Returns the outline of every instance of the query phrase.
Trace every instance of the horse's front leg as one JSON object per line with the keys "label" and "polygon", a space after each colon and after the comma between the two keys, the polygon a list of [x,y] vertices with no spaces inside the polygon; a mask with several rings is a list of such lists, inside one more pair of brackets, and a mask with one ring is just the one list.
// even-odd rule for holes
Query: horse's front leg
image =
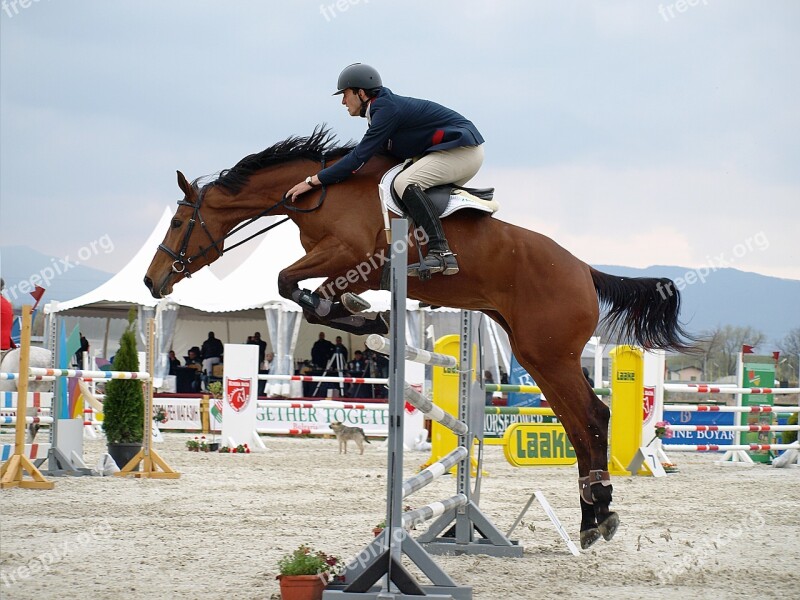
{"label": "horse's front leg", "polygon": [[[355,292],[345,291],[337,283],[348,282],[347,276],[335,277],[337,273],[359,273],[355,267],[357,259],[351,248],[333,237],[324,239],[302,258],[282,271],[278,278],[278,290],[282,297],[292,300],[300,305],[307,314],[311,314],[322,320],[338,319],[368,309],[370,305],[358,297]],[[321,276],[327,277],[326,282],[314,291],[302,289],[298,285],[300,281]],[[358,289],[362,291],[368,287],[362,284]]]}

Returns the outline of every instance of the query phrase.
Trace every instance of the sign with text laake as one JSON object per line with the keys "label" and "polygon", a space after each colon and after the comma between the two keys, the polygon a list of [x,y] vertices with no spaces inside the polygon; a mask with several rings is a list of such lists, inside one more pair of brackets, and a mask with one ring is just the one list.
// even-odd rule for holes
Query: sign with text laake
{"label": "sign with text laake", "polygon": [[251,344],[224,344],[224,370],[223,387],[222,434],[223,444],[234,447],[240,444],[253,444],[255,431],[257,403],[258,373],[258,346]]}

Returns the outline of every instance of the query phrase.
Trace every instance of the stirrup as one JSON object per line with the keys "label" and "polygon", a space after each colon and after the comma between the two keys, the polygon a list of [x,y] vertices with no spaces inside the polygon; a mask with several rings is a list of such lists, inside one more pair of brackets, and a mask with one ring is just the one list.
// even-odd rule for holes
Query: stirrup
{"label": "stirrup", "polygon": [[455,257],[456,255],[450,251],[438,251],[434,250],[428,252],[424,259],[422,259],[422,263],[415,263],[408,266],[408,275],[422,277],[421,273],[426,271],[430,274],[442,273],[444,275],[453,275],[459,273],[459,268]]}

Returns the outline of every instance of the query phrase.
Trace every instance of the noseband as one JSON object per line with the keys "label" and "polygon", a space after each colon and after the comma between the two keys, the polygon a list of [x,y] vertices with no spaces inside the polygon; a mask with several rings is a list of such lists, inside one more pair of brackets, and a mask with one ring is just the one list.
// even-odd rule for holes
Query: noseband
{"label": "noseband", "polygon": [[[200,258],[205,258],[208,252],[213,249],[218,253],[214,260],[221,257],[224,253],[233,249],[289,220],[288,216],[284,219],[268,226],[223,250],[219,245],[229,237],[260,218],[268,215],[273,211],[281,207],[297,213],[309,213],[321,208],[327,193],[327,186],[322,185],[320,196],[316,205],[308,209],[304,209],[293,206],[286,195],[277,203],[244,222],[239,224],[226,234],[216,240],[210,233],[200,211],[207,189],[216,183],[212,183],[200,188],[196,204],[185,200],[178,201],[178,206],[188,206],[194,210],[190,219],[179,250],[177,253],[163,244],[159,244],[158,249],[164,252],[173,259],[171,271],[176,274],[182,274],[187,278],[191,277],[190,267],[192,262]],[[186,253],[192,233],[196,223],[200,225],[210,241],[210,245],[201,248],[197,254],[187,258]],[[323,155],[320,162],[325,169],[326,159]]]}

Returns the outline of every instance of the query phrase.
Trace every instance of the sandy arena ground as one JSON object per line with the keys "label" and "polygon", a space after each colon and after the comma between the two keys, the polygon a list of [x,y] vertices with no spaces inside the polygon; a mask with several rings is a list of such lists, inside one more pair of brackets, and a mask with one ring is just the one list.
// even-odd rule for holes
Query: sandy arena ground
{"label": "sandy arena ground", "polygon": [[[277,599],[276,563],[281,556],[303,543],[350,558],[371,539],[371,528],[384,518],[386,484],[386,452],[382,443],[374,440],[364,454],[339,455],[334,439],[265,438],[268,452],[246,455],[196,454],[183,448],[189,434],[167,434],[166,442],[155,448],[182,476],[177,480],[144,480],[110,477],[57,478],[54,491],[7,489],[0,494],[0,597],[6,599],[95,598],[188,598]],[[536,502],[514,535],[526,549],[522,559],[463,556],[435,557],[439,565],[459,584],[473,586],[475,599],[531,598],[700,599],[797,598],[800,578],[799,469],[719,467],[711,456],[673,454],[681,473],[662,478],[614,478],[616,508],[623,521],[615,538],[573,557]],[[507,530],[534,489],[542,490],[575,542],[580,524],[575,468],[514,469],[507,464],[499,447],[487,448],[481,507],[501,530]],[[408,499],[415,507],[454,494],[454,478],[445,476]],[[427,459],[427,453],[406,453],[405,470],[409,476]],[[105,444],[92,441],[86,447],[87,464],[96,464]]]}

